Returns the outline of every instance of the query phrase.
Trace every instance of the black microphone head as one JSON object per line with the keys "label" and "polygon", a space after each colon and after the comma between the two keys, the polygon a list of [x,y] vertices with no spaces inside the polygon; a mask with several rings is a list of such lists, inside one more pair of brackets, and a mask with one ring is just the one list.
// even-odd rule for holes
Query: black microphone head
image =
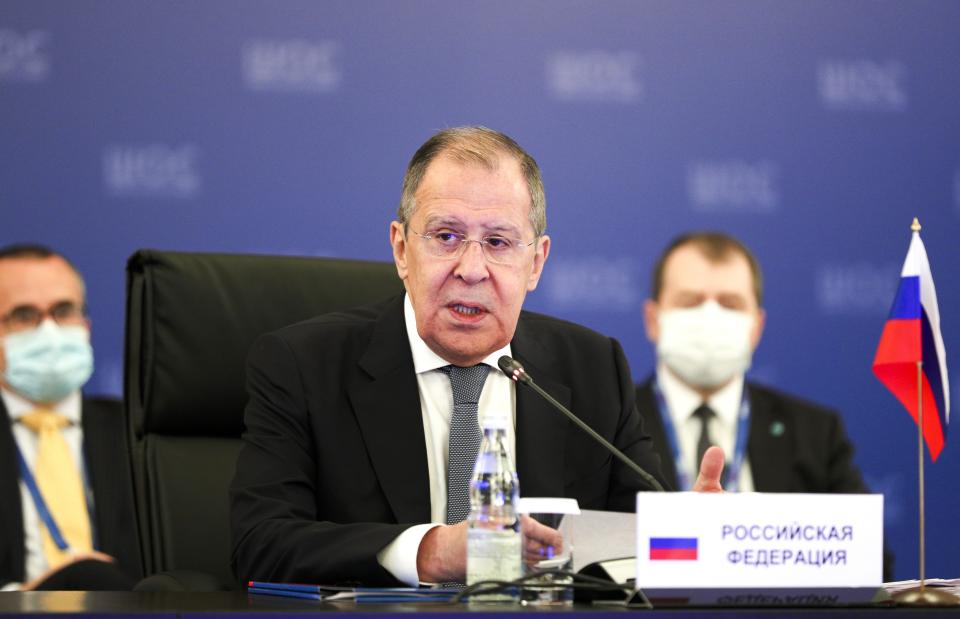
{"label": "black microphone head", "polygon": [[521,364],[511,357],[506,355],[499,357],[498,364],[501,370],[510,378],[517,382],[524,383],[528,383],[533,382],[525,372]]}

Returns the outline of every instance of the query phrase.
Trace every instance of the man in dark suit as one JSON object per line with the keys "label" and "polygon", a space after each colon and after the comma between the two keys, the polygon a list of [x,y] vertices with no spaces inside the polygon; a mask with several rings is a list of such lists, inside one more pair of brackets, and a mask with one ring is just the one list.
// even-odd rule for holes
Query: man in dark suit
{"label": "man in dark suit", "polygon": [[[751,465],[752,489],[762,492],[815,492],[858,493],[867,491],[859,470],[852,462],[853,448],[846,435],[840,416],[833,410],[758,384],[747,382],[745,388],[750,405],[749,434],[745,458]],[[645,429],[649,432],[660,455],[663,474],[673,488],[680,487],[675,463],[670,452],[670,443],[653,387],[654,378],[650,378],[637,388],[637,406],[643,416]]]}
{"label": "man in dark suit", "polygon": [[863,492],[867,489],[852,459],[853,449],[846,437],[840,417],[831,410],[744,380],[744,374],[762,334],[765,316],[762,307],[762,276],[758,262],[750,250],[732,236],[717,232],[701,232],[679,236],[665,250],[655,265],[650,299],[645,303],[644,318],[648,337],[657,348],[658,364],[656,373],[637,388],[637,406],[661,456],[665,476],[679,489],[687,488],[698,450],[706,444],[719,444],[730,457],[726,488],[772,492]]}
{"label": "man in dark suit", "polygon": [[[407,294],[376,305],[320,317],[267,335],[255,344],[250,355],[244,441],[231,491],[234,569],[239,579],[387,585],[464,580],[467,523],[449,516],[459,488],[448,494],[447,475],[454,373],[460,370],[482,370],[482,388],[477,405],[480,418],[490,411],[509,411],[508,441],[516,458],[522,494],[529,496],[571,496],[585,508],[633,510],[635,492],[645,484],[533,394],[518,388],[496,368],[501,354],[516,356],[540,384],[641,465],[659,475],[659,466],[634,408],[632,380],[621,348],[614,340],[569,323],[521,311],[526,293],[536,288],[551,246],[545,232],[545,199],[537,163],[509,137],[482,127],[466,127],[441,131],[420,147],[408,166],[397,220],[389,226],[395,263]],[[702,489],[718,489],[722,454],[707,459]],[[534,543],[555,544],[557,532],[543,526],[525,526]]]}
{"label": "man in dark suit", "polygon": [[0,537],[0,584],[5,589],[130,589],[140,570],[139,548],[134,523],[132,493],[122,408],[117,401],[81,397],[80,389],[93,371],[83,279],[65,258],[40,245],[19,245],[0,248]]}
{"label": "man in dark suit", "polygon": [[730,458],[726,464],[725,490],[775,492],[856,493],[869,492],[853,459],[853,448],[846,435],[841,418],[835,411],[745,380],[744,376],[763,331],[762,278],[758,261],[746,246],[731,236],[720,232],[700,232],[682,235],[669,244],[654,266],[650,299],[645,302],[644,315],[647,336],[657,349],[657,372],[637,388],[637,407],[660,455],[664,476],[676,490],[690,489],[698,455],[710,445],[719,445]]}

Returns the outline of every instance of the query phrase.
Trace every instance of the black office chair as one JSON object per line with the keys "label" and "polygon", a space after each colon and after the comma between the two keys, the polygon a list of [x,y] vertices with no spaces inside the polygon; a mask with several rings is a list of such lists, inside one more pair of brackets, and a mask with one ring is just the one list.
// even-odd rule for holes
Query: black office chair
{"label": "black office chair", "polygon": [[228,589],[237,587],[229,566],[230,550],[228,491],[240,445],[245,394],[245,362],[248,350],[257,335],[315,315],[382,299],[403,290],[392,263],[278,256],[189,253],[142,250],[131,256],[127,268],[127,310],[125,360],[125,401],[134,479],[134,488],[145,575],[156,575],[147,587],[198,590]]}

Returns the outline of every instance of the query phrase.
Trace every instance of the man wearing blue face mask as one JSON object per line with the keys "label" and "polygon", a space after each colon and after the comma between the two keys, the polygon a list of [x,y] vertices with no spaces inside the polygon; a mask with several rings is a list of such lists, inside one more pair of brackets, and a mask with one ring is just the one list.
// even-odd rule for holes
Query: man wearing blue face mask
{"label": "man wearing blue face mask", "polygon": [[125,430],[120,402],[82,397],[80,390],[93,373],[93,358],[82,277],[65,258],[40,245],[19,245],[0,248],[0,541],[0,584],[5,590],[54,589],[130,589],[139,570],[139,554],[135,530]]}
{"label": "man wearing blue face mask", "polygon": [[[725,491],[837,493],[869,492],[853,459],[853,448],[844,431],[842,420],[834,411],[744,379],[763,330],[765,315],[762,305],[762,277],[758,261],[746,246],[732,236],[717,232],[700,232],[683,235],[671,242],[655,264],[650,298],[645,302],[644,315],[647,336],[656,347],[658,363],[655,374],[637,388],[636,405],[660,455],[664,477],[678,490],[690,490],[693,474],[709,445],[719,445],[727,456],[724,487]],[[888,578],[892,569],[889,555],[885,561]]]}

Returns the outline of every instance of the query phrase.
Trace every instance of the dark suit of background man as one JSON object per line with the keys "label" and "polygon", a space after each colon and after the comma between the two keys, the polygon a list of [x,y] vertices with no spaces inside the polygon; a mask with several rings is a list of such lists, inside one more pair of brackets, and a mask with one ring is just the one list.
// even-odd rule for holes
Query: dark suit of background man
{"label": "dark suit of background man", "polygon": [[[0,540],[0,582],[4,589],[130,589],[140,570],[139,549],[134,524],[133,501],[122,408],[117,401],[83,398],[79,390],[93,372],[93,359],[82,277],[64,257],[38,245],[22,245],[0,248]],[[65,468],[52,467],[39,426],[45,419],[57,427],[51,433]],[[34,481],[40,504],[48,506],[55,529],[62,530],[65,550],[56,544],[30,490],[30,480]],[[75,497],[77,501],[63,503],[64,497]],[[55,475],[43,475],[41,469],[54,471]],[[47,479],[55,480],[55,486],[45,485]]]}
{"label": "dark suit of background man", "polygon": [[[454,396],[444,366],[490,365],[479,401],[479,416],[492,409],[510,410],[509,441],[514,444],[521,491],[524,496],[567,496],[577,498],[583,508],[632,510],[641,481],[528,390],[519,389],[495,368],[500,354],[516,356],[539,383],[640,464],[659,475],[659,465],[635,411],[633,387],[626,361],[618,342],[576,325],[520,310],[526,293],[536,287],[550,251],[550,239],[545,233],[545,198],[536,162],[509,137],[485,128],[469,127],[441,131],[416,152],[407,169],[398,216],[389,229],[395,262],[407,294],[379,304],[317,318],[261,337],[250,353],[244,441],[231,491],[234,571],[240,579],[330,583],[353,581],[375,586],[464,580],[467,522],[446,522],[448,434]],[[541,525],[532,534],[542,543],[555,543],[556,532]],[[703,486],[717,487],[720,462],[714,462]]]}
{"label": "dark suit of background man", "polygon": [[[731,236],[713,231],[683,235],[674,240],[660,256],[653,271],[651,298],[645,302],[644,315],[647,337],[656,345],[658,362],[655,374],[637,388],[637,406],[659,452],[664,475],[676,489],[688,489],[699,446],[717,443],[729,457],[724,486],[727,490],[774,492],[859,493],[869,491],[853,461],[853,448],[844,431],[841,419],[834,411],[746,380],[744,375],[762,335],[765,317],[762,307],[762,277],[758,261],[747,247]],[[705,422],[707,434],[701,439]]]}

